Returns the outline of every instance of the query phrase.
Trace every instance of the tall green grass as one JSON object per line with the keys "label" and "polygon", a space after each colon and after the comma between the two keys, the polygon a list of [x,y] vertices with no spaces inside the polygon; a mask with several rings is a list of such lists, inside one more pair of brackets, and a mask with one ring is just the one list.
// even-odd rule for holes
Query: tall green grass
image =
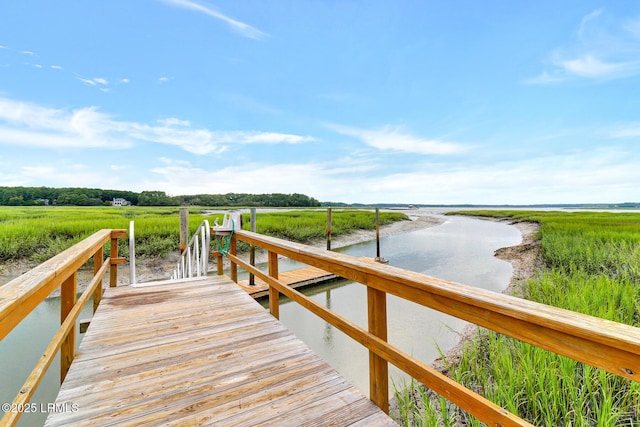
{"label": "tall green grass", "polygon": [[[327,230],[327,211],[307,210],[305,211],[287,211],[264,214],[256,221],[256,232],[284,239],[300,242],[305,242],[325,237]],[[360,230],[370,230],[375,228],[375,215],[373,211],[359,210],[338,210],[332,209],[332,236],[348,234]],[[407,219],[406,214],[395,212],[380,212],[379,219],[382,226],[393,222]],[[249,221],[247,215],[242,219],[245,224]]]}
{"label": "tall green grass", "polygon": [[[0,207],[0,262],[24,259],[40,262],[53,256],[97,231],[105,228],[128,230],[131,219],[135,222],[136,252],[137,257],[164,257],[179,247],[179,208],[175,207]],[[288,212],[258,213],[256,222],[257,232],[295,241],[304,242],[326,235],[326,211],[302,210]],[[358,229],[374,229],[374,212],[363,210],[334,210],[332,217],[334,235],[349,233]],[[191,236],[204,218],[212,225],[217,217],[222,219],[222,214],[205,216],[203,209],[189,208],[189,227]],[[384,212],[380,214],[381,225],[408,218],[403,213]],[[121,238],[119,252],[124,256],[128,256],[128,242]],[[249,214],[243,214],[244,229],[249,229]]]}
{"label": "tall green grass", "polygon": [[[490,331],[482,330],[478,336],[466,343],[462,358],[459,362],[449,368],[450,376],[494,402],[536,425],[549,426],[640,426],[640,384]],[[632,213],[489,211],[471,211],[466,214],[536,222],[540,224],[539,238],[544,267],[538,276],[528,281],[524,296],[528,299],[630,325],[640,327],[640,214]],[[405,425],[442,425],[442,423],[424,424],[414,423],[414,419],[430,419],[441,410],[441,405],[430,403],[423,409],[399,420]],[[459,410],[449,415],[463,425],[482,425],[479,421]]]}
{"label": "tall green grass", "polygon": [[[135,220],[137,253],[141,256],[164,256],[176,247],[179,236],[179,223],[178,208],[101,207],[0,207],[0,261],[25,259],[40,262],[53,256],[97,231],[104,228],[121,229],[128,229],[130,220]],[[190,227],[195,230],[202,216],[195,212],[190,221]],[[126,256],[128,252],[127,241],[120,240],[120,253]]]}

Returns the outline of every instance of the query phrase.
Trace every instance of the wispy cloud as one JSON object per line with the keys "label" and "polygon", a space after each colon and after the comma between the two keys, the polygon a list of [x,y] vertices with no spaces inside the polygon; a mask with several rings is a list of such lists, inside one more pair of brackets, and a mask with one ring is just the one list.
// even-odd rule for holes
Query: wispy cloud
{"label": "wispy cloud", "polygon": [[196,155],[217,154],[224,152],[229,146],[240,144],[295,144],[313,141],[312,137],[285,133],[253,131],[218,131],[192,127],[189,121],[173,118],[162,119],[153,125],[141,123],[115,120],[107,114],[100,112],[97,107],[88,107],[71,110],[54,109],[30,103],[20,102],[5,98],[0,98],[0,145],[19,145],[36,147],[59,148],[71,147],[86,148],[102,148],[123,149],[131,147],[140,141],[171,145]]}
{"label": "wispy cloud", "polygon": [[341,134],[357,138],[366,144],[377,149],[384,151],[392,151],[430,155],[436,155],[455,154],[467,151],[469,148],[461,144],[457,143],[442,141],[435,139],[428,139],[414,136],[406,132],[399,127],[395,127],[387,125],[379,129],[371,130],[332,124],[327,124],[329,128]]}
{"label": "wispy cloud", "polygon": [[611,132],[609,136],[612,138],[635,138],[640,137],[640,123],[631,123],[620,127]]}
{"label": "wispy cloud", "polygon": [[85,78],[80,76],[76,76],[77,79],[86,85],[94,87],[104,92],[108,92],[109,88],[108,87],[109,83],[107,79],[98,77],[99,78]]}
{"label": "wispy cloud", "polygon": [[245,37],[258,40],[267,36],[267,34],[250,25],[232,18],[220,12],[214,8],[205,4],[190,0],[162,0],[163,2],[187,9],[193,10],[207,15],[224,22],[230,26],[235,31]]}
{"label": "wispy cloud", "polygon": [[[286,191],[314,195],[322,195],[323,200],[338,200],[344,191],[354,191],[357,200],[364,195],[356,193],[363,188],[356,184],[358,174],[353,172],[355,168],[344,162],[297,162],[293,163],[283,162],[272,164],[253,162],[241,165],[222,165],[218,168],[206,169],[175,160],[161,159],[163,164],[149,169],[154,175],[153,184],[164,189],[171,194],[194,194],[211,192],[211,183],[215,183],[215,193],[239,192],[256,193],[256,183],[260,183],[260,192],[269,193]],[[348,178],[354,178],[347,190],[344,185],[345,173]],[[229,180],[228,176],[233,176],[234,180]],[[151,183],[147,183],[145,188],[149,188]],[[265,180],[266,175],[269,179]]]}
{"label": "wispy cloud", "polygon": [[550,53],[548,58],[550,65],[549,69],[543,71],[537,76],[524,80],[528,84],[551,84],[578,78],[594,80],[607,80],[624,78],[640,74],[640,61],[637,54],[640,50],[640,19],[632,20],[625,22],[609,19],[604,10],[598,9],[584,16],[575,34],[575,38],[565,46],[558,47]]}

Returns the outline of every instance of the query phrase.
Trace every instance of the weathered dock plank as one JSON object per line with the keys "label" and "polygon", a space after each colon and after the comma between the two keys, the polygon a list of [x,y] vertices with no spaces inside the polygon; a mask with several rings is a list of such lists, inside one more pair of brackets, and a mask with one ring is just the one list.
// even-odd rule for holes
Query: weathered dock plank
{"label": "weathered dock plank", "polygon": [[78,410],[49,414],[45,426],[76,425],[214,425],[218,426],[289,425],[395,425],[392,420],[228,278],[218,276],[196,281],[179,282],[139,288],[129,287],[111,288],[106,291],[58,395],[57,404],[72,403]]}

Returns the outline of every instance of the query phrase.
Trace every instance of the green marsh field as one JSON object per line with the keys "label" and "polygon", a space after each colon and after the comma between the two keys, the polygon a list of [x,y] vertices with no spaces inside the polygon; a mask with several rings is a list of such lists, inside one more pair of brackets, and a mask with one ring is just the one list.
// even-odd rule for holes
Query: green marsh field
{"label": "green marsh field", "polygon": [[[490,331],[481,331],[475,338],[467,342],[460,362],[449,366],[449,376],[537,426],[640,426],[640,384]],[[469,211],[468,215],[511,219],[517,221],[533,221],[540,224],[539,239],[543,267],[536,276],[526,283],[522,294],[527,299],[635,326],[640,326],[640,213],[588,212]],[[434,401],[423,387],[410,383],[407,388],[396,392],[403,425],[436,426],[462,425],[481,426],[480,422],[441,400]]]}
{"label": "green marsh field", "polygon": [[[128,229],[130,220],[135,222],[136,252],[137,258],[164,257],[179,248],[179,208],[175,207],[0,207],[0,263],[21,260],[42,262],[101,229]],[[298,242],[306,242],[326,236],[327,210],[299,210],[263,213],[258,212],[256,220],[256,232]],[[361,229],[370,230],[375,228],[374,212],[370,210],[343,210],[333,208],[332,213],[332,235],[337,236]],[[205,218],[213,225],[217,217],[222,223],[222,214],[206,215],[207,209],[189,207],[190,236]],[[402,213],[380,212],[381,225],[408,218]],[[121,238],[119,251],[123,256],[128,256],[128,243]],[[244,229],[249,229],[249,214],[243,214]]]}

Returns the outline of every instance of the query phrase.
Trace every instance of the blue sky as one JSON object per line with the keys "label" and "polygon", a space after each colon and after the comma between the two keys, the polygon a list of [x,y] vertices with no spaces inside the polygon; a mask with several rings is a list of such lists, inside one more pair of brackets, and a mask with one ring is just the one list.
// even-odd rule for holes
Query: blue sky
{"label": "blue sky", "polygon": [[136,191],[160,190],[172,195],[237,192],[256,193],[303,193],[323,201],[374,203],[480,204],[579,203],[640,201],[640,3],[631,1],[548,0],[356,1],[257,0],[251,1],[150,0],[68,1],[20,0],[0,3],[0,186],[77,186]]}

